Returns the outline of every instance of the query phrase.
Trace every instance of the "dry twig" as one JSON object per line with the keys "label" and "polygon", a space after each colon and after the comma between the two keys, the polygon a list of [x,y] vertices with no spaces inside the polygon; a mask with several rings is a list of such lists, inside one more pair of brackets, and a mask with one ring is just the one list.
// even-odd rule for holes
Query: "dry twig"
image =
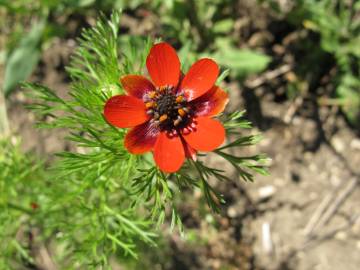
{"label": "dry twig", "polygon": [[274,70],[268,71],[264,73],[260,76],[253,80],[245,82],[246,87],[251,88],[256,88],[269,81],[288,72],[292,69],[291,65],[287,64],[281,66]]}

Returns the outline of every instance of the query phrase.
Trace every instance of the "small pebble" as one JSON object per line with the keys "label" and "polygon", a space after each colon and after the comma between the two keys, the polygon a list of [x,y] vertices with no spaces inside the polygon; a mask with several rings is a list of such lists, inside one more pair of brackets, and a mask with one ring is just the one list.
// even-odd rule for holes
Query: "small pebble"
{"label": "small pebble", "polygon": [[237,215],[238,214],[235,208],[236,207],[230,206],[227,211],[228,216],[231,218],[235,218]]}
{"label": "small pebble", "polygon": [[353,139],[350,144],[350,147],[353,149],[360,150],[360,139]]}
{"label": "small pebble", "polygon": [[271,185],[267,185],[267,186],[262,187],[258,189],[258,194],[260,199],[262,200],[267,199],[273,196],[276,191],[276,189],[275,187]]}
{"label": "small pebble", "polygon": [[345,145],[342,139],[338,138],[339,137],[334,137],[331,141],[332,144],[335,149],[339,152],[343,152],[345,149]]}
{"label": "small pebble", "polygon": [[347,238],[347,234],[344,232],[338,232],[335,236],[336,239],[341,240],[346,240]]}

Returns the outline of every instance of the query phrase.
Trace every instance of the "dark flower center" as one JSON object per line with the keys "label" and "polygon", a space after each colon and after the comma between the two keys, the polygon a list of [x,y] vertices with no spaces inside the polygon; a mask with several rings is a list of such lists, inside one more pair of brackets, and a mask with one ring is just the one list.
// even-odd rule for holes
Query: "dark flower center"
{"label": "dark flower center", "polygon": [[173,87],[166,86],[164,87],[156,88],[156,90],[148,93],[145,98],[145,104],[147,109],[147,113],[152,116],[152,121],[157,125],[163,130],[170,131],[175,131],[186,126],[191,119],[192,111],[186,99],[183,94],[176,94]]}

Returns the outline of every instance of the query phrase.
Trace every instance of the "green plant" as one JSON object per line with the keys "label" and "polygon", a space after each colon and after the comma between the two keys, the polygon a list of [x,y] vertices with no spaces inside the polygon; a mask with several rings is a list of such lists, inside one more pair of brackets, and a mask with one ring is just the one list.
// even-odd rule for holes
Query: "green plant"
{"label": "green plant", "polygon": [[[43,162],[21,152],[18,142],[14,144],[2,139],[0,143],[0,195],[0,238],[2,239],[0,259],[0,269],[16,269],[22,264],[32,266],[38,265],[33,256],[37,249],[47,243],[46,249],[50,246],[54,246],[57,254],[53,259],[55,264],[61,265],[63,269],[68,267],[72,269],[76,266],[96,267],[96,265],[106,265],[108,259],[107,254],[115,253],[119,249],[132,256],[137,257],[134,252],[135,244],[141,240],[154,245],[154,238],[155,234],[148,231],[149,222],[136,216],[136,212],[117,203],[124,195],[121,189],[110,197],[106,203],[102,202],[104,196],[104,192],[111,188],[109,183],[106,188],[100,178],[97,183],[81,182],[75,182],[75,177],[63,181],[52,171],[47,171],[46,167]],[[113,206],[111,200],[116,201]]]}
{"label": "green plant", "polygon": [[29,263],[34,263],[26,247],[21,243],[24,238],[26,239],[27,229],[35,223],[34,216],[36,211],[30,207],[32,203],[39,204],[42,198],[38,196],[45,183],[41,181],[43,175],[42,162],[33,160],[29,155],[23,155],[20,150],[17,142],[13,144],[1,138],[0,145],[0,239],[2,240],[0,246],[0,265],[1,269],[13,269],[12,262],[17,260]]}
{"label": "green plant", "polygon": [[[126,130],[114,128],[105,121],[102,113],[105,101],[111,96],[124,92],[119,82],[119,77],[123,74],[132,73],[141,74],[151,44],[150,40],[128,39],[124,40],[119,36],[120,14],[115,12],[108,22],[103,17],[93,29],[84,30],[71,64],[67,69],[72,80],[69,100],[60,98],[54,91],[42,85],[31,83],[24,84],[33,100],[30,108],[40,116],[39,126],[43,128],[65,128],[69,130],[67,138],[77,147],[77,151],[63,152],[58,154],[59,160],[48,169],[46,175],[36,178],[42,185],[33,190],[36,195],[36,202],[39,206],[31,217],[36,219],[36,227],[40,228],[42,239],[52,242],[62,251],[53,259],[64,269],[82,268],[93,269],[97,267],[110,268],[109,259],[114,256],[121,259],[123,254],[136,257],[136,243],[143,242],[152,245],[156,244],[155,234],[149,231],[149,226],[154,223],[162,224],[168,216],[172,227],[177,226],[182,231],[181,215],[178,213],[175,201],[180,192],[189,188],[202,188],[205,200],[212,210],[217,211],[224,198],[208,183],[210,176],[222,180],[229,180],[224,171],[209,167],[201,159],[196,161],[188,160],[180,171],[170,174],[162,173],[147,155],[141,156],[132,155],[122,146]],[[232,164],[240,177],[247,181],[253,181],[253,172],[267,174],[265,163],[266,157],[262,155],[240,157],[230,153],[227,149],[255,144],[258,140],[257,136],[243,137],[239,131],[243,128],[249,128],[250,124],[242,118],[243,112],[236,112],[232,114],[222,116],[226,131],[236,139],[216,150],[213,155],[218,155]]]}
{"label": "green plant", "polygon": [[25,81],[31,74],[38,64],[40,60],[42,50],[52,41],[54,37],[62,37],[70,34],[67,26],[58,22],[58,17],[62,16],[66,18],[76,15],[80,17],[86,17],[96,10],[101,10],[108,13],[111,9],[121,9],[127,7],[131,7],[135,8],[140,4],[133,1],[123,1],[119,0],[115,1],[83,0],[57,0],[53,1],[43,0],[28,1],[18,0],[1,0],[0,7],[1,16],[0,23],[4,25],[4,34],[6,37],[6,42],[0,52],[4,55],[5,69],[3,89],[6,95],[10,94],[20,82]]}
{"label": "green plant", "polygon": [[360,25],[359,21],[355,19],[356,14],[360,11],[360,4],[354,0],[347,3],[343,1],[323,1],[319,3],[312,1],[306,4],[310,7],[308,21],[304,22],[305,26],[321,34],[321,46],[325,51],[334,55],[337,65],[337,72],[334,81],[336,89],[336,98],[349,121],[353,124],[358,124],[360,115],[360,81],[359,77],[360,59],[360,49],[358,45],[360,41]]}
{"label": "green plant", "polygon": [[339,105],[349,121],[354,125],[358,125],[360,113],[360,81],[359,77],[360,57],[360,50],[358,45],[360,41],[360,23],[356,18],[360,10],[360,5],[358,1],[324,0],[319,1],[313,0],[302,0],[296,2],[290,13],[286,15],[288,21],[300,29],[306,29],[311,33],[315,33],[319,35],[319,41],[314,38],[308,38],[300,41],[298,45],[302,51],[303,59],[301,68],[298,68],[300,72],[305,70],[314,73],[319,73],[320,68],[324,69],[324,65],[332,60],[335,62],[332,83],[334,87],[334,92],[330,99],[320,99],[321,103]]}
{"label": "green plant", "polygon": [[168,0],[163,5],[163,1],[153,1],[149,7],[160,19],[164,35],[180,42],[183,46],[180,53],[184,55],[183,64],[186,70],[198,55],[205,55],[213,57],[220,64],[230,69],[233,76],[244,80],[247,75],[260,72],[266,68],[271,58],[263,53],[248,49],[242,49],[238,48],[238,41],[234,32],[234,28],[236,16],[234,12],[237,8],[237,1],[231,0],[208,0],[204,1],[182,0]]}

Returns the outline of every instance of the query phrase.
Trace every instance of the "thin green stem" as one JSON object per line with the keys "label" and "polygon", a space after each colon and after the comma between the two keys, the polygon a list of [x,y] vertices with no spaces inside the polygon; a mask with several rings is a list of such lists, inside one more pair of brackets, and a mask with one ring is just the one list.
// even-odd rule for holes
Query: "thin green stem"
{"label": "thin green stem", "polygon": [[201,180],[204,181],[205,181],[204,176],[203,178],[203,173],[202,173],[200,168],[198,167],[197,162],[191,159],[188,160],[193,164],[197,171]]}

